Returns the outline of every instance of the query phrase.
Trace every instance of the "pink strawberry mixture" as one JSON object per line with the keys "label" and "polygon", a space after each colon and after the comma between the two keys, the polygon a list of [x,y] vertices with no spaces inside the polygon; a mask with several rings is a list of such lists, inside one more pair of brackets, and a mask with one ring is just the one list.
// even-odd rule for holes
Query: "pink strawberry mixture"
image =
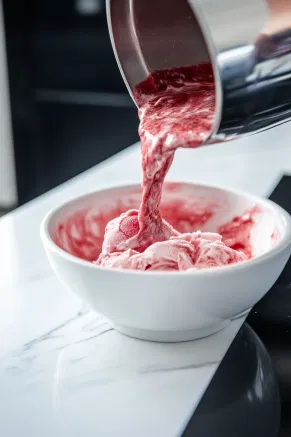
{"label": "pink strawberry mixture", "polygon": [[[224,242],[221,234],[215,233],[191,232],[187,233],[179,232],[162,217],[160,206],[163,184],[167,173],[173,161],[176,148],[194,148],[203,144],[210,134],[214,118],[215,104],[215,87],[213,74],[210,64],[201,64],[196,66],[189,66],[157,71],[153,73],[136,86],[134,94],[139,108],[140,125],[139,130],[141,141],[143,180],[142,187],[143,191],[142,200],[139,210],[129,210],[107,224],[101,253],[96,263],[107,267],[144,270],[183,270],[191,271],[204,268],[231,264],[245,260],[251,256],[245,230],[244,243],[238,241],[239,229],[235,222],[222,229],[222,233],[228,236]],[[246,230],[246,220],[242,219],[242,229]],[[251,215],[247,220],[252,220]]]}

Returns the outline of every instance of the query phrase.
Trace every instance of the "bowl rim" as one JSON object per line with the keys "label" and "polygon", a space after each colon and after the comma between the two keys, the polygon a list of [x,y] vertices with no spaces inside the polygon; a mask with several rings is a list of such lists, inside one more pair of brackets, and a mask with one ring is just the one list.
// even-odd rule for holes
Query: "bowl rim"
{"label": "bowl rim", "polygon": [[141,188],[140,183],[127,182],[118,184],[114,184],[94,190],[90,191],[78,196],[72,196],[47,212],[41,222],[40,227],[40,236],[44,246],[52,252],[55,252],[68,261],[81,266],[91,268],[101,272],[109,272],[113,274],[152,276],[179,276],[183,275],[206,276],[216,274],[226,274],[238,270],[255,267],[257,265],[263,263],[286,249],[291,243],[291,216],[286,210],[271,200],[266,198],[254,195],[243,190],[230,188],[222,185],[218,185],[208,184],[192,181],[169,180],[164,183],[164,186],[175,184],[189,185],[209,189],[215,189],[233,194],[239,196],[246,197],[256,204],[266,205],[276,213],[275,216],[280,217],[285,223],[285,232],[278,243],[272,248],[263,254],[251,259],[229,265],[211,267],[194,271],[147,271],[131,269],[113,268],[100,266],[93,262],[82,259],[65,251],[55,243],[49,233],[49,225],[51,221],[58,213],[62,209],[66,206],[71,203],[80,201],[85,198],[103,192],[110,191],[116,189],[126,189]]}

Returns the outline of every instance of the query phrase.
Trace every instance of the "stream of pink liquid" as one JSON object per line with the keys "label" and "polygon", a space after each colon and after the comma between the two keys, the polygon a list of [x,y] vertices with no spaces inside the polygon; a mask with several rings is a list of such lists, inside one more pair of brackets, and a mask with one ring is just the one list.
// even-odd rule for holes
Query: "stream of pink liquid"
{"label": "stream of pink liquid", "polygon": [[215,85],[211,65],[207,63],[194,66],[188,66],[156,71],[136,86],[134,93],[135,99],[139,107],[139,114],[140,120],[139,133],[141,141],[143,179],[142,186],[143,193],[141,205],[138,214],[126,220],[127,235],[126,248],[130,248],[141,252],[155,242],[168,240],[173,234],[173,229],[161,218],[160,207],[163,183],[174,158],[176,148],[192,148],[200,146],[210,134],[214,118],[215,104]]}

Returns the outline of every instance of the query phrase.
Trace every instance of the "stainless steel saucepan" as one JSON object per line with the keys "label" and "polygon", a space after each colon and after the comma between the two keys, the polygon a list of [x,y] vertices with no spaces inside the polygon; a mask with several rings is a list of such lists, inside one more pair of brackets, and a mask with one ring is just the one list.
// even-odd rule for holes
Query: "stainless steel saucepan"
{"label": "stainless steel saucepan", "polygon": [[117,61],[132,98],[132,89],[152,71],[164,68],[195,64],[204,61],[210,61],[214,70],[216,90],[216,105],[215,120],[211,134],[207,142],[224,141],[241,135],[258,132],[291,119],[291,0],[107,0],[107,11],[110,34]]}

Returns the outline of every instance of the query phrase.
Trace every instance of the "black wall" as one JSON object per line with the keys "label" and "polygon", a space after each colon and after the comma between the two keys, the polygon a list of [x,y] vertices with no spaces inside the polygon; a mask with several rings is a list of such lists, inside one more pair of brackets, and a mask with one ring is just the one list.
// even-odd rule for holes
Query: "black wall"
{"label": "black wall", "polygon": [[[58,185],[121,150],[137,140],[137,113],[123,82],[114,57],[108,33],[104,1],[96,1],[97,9],[85,14],[79,6],[82,1],[62,0],[58,2],[19,0],[4,0],[4,13],[7,42],[7,50],[15,152],[19,200],[21,204]],[[94,0],[87,0],[89,5],[94,5]]]}

